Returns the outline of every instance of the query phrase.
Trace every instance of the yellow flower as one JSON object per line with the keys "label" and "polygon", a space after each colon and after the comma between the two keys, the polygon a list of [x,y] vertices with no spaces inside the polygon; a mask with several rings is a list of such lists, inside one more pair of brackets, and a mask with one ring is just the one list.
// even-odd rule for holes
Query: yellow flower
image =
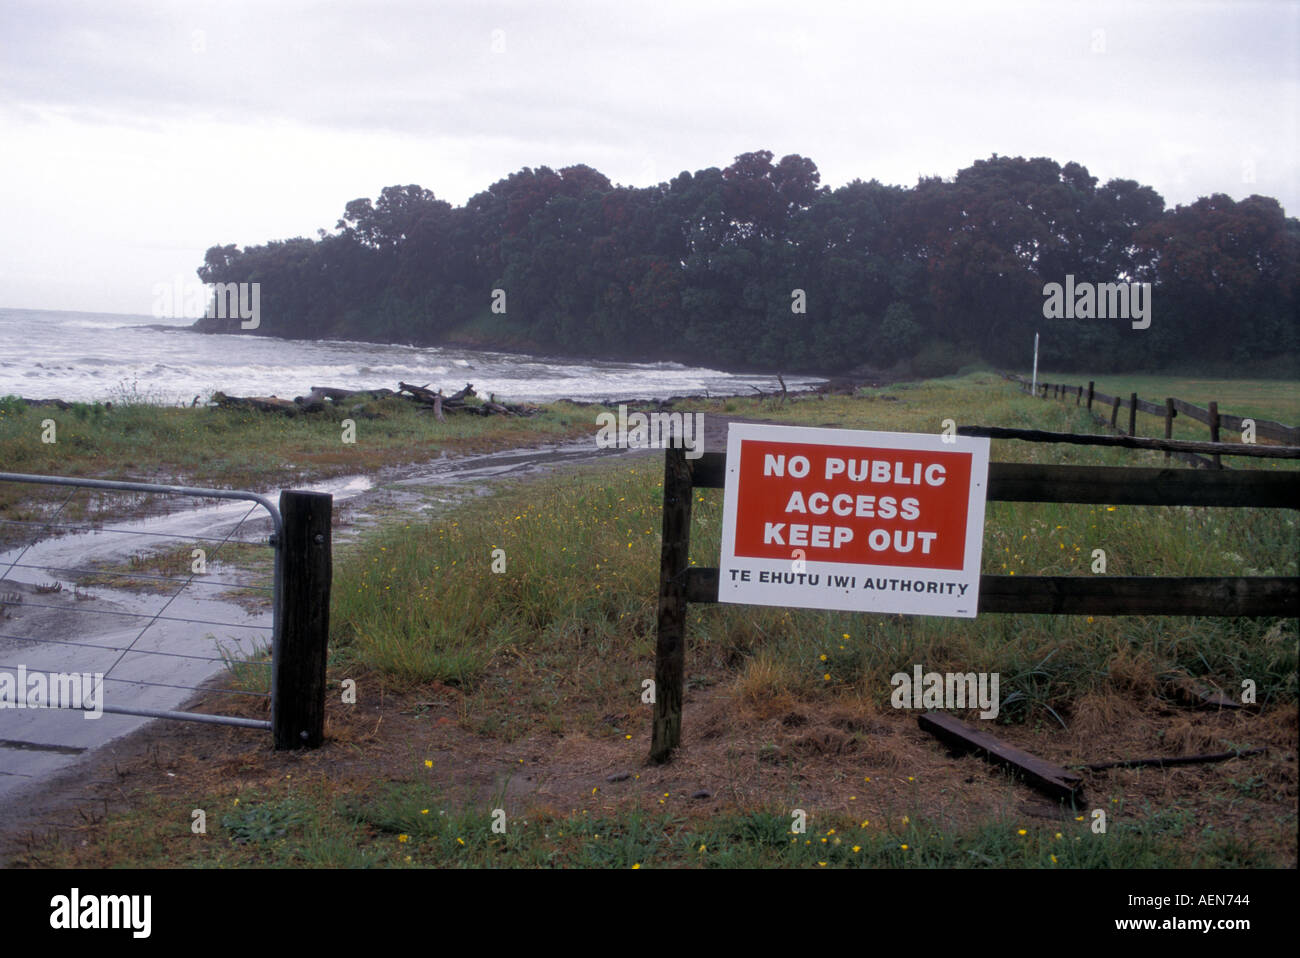
{"label": "yellow flower", "polygon": [[457,840],[458,843],[463,846],[465,845],[463,838],[458,837]]}
{"label": "yellow flower", "polygon": [[901,844],[900,847],[903,850],[908,850],[909,846],[906,844]]}
{"label": "yellow flower", "polygon": [[707,850],[707,846],[703,844],[702,843],[699,847],[698,852],[702,853],[706,851]]}
{"label": "yellow flower", "polygon": [[902,824],[906,825],[910,823],[910,819],[908,816],[904,815],[901,820]]}
{"label": "yellow flower", "polygon": [[637,870],[641,867],[639,863],[635,863],[632,867],[633,870]]}
{"label": "yellow flower", "polygon": [[820,661],[827,661],[827,657],[826,654],[821,654],[819,657]]}
{"label": "yellow flower", "polygon": [[399,834],[398,839],[399,843],[407,843],[409,835],[405,834]]}
{"label": "yellow flower", "polygon": [[831,677],[829,673],[825,673],[827,674],[824,674],[824,679],[825,681],[829,681]]}
{"label": "yellow flower", "polygon": [[1054,854],[1049,857],[1054,865],[1058,862],[1057,858]]}
{"label": "yellow flower", "polygon": [[855,845],[852,848],[853,853],[857,854],[861,850],[860,846]]}
{"label": "yellow flower", "polygon": [[425,809],[421,810],[420,814],[425,815],[429,814],[429,809]]}
{"label": "yellow flower", "polygon": [[1024,829],[1019,829],[1018,831],[1018,835],[1023,836],[1027,835],[1027,831]]}
{"label": "yellow flower", "polygon": [[432,768],[433,763],[431,759],[426,759],[424,763],[427,768]]}

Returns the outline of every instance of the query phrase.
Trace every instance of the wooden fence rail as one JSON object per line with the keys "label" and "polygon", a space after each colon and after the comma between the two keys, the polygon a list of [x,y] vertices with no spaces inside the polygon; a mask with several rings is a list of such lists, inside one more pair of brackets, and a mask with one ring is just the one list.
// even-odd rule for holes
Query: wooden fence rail
{"label": "wooden fence rail", "polygon": [[[1140,399],[1134,391],[1129,397],[1113,396],[1095,390],[1095,381],[1090,381],[1087,386],[1038,382],[1038,395],[1045,399],[1049,394],[1061,398],[1075,396],[1075,405],[1083,405],[1092,413],[1094,403],[1111,407],[1108,424],[1122,435],[1136,436],[1136,416],[1139,411],[1165,419],[1164,439],[1171,439],[1173,420],[1181,414],[1209,426],[1209,442],[1220,443],[1222,431],[1242,432],[1247,419],[1253,420],[1256,440],[1290,446],[1300,446],[1300,428],[1269,420],[1238,416],[1219,412],[1217,402],[1210,402],[1207,409],[1174,397],[1167,397],[1159,403]],[[1214,453],[1211,459],[1190,453],[1171,453],[1195,465],[1210,465],[1222,469],[1221,455],[1245,454],[1227,450]],[[1029,389],[1031,383],[1018,375],[1009,374],[1005,377]],[[1128,430],[1121,428],[1119,411],[1128,407]],[[1107,419],[1099,417],[1104,425]],[[1166,451],[1166,459],[1172,454]]]}

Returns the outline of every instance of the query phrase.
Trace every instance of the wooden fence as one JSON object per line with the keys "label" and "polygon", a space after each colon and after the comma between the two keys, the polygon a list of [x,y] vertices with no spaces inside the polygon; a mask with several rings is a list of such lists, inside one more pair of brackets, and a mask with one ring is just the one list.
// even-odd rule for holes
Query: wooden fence
{"label": "wooden fence", "polygon": [[[1165,419],[1164,439],[1172,439],[1173,419],[1182,414],[1208,426],[1210,442],[1220,443],[1222,430],[1241,433],[1248,418],[1219,412],[1218,402],[1210,402],[1207,409],[1174,397],[1166,397],[1159,403],[1143,400],[1134,391],[1128,398],[1108,395],[1095,390],[1095,381],[1089,381],[1087,386],[1045,382],[1036,383],[1039,398],[1075,399],[1075,406],[1084,406],[1100,421],[1123,435],[1136,436],[1136,418],[1138,410]],[[1291,446],[1300,446],[1300,428],[1269,420],[1253,419],[1256,440]],[[1222,468],[1221,453],[1216,453],[1209,459],[1193,453],[1179,453],[1179,457],[1195,465]],[[1008,379],[1022,385],[1026,391],[1032,388],[1029,381],[1017,375],[1007,375]],[[1109,420],[1093,411],[1094,404],[1111,407]],[[1120,425],[1119,412],[1127,404],[1128,414],[1127,431]],[[1166,451],[1166,459],[1172,454]]]}
{"label": "wooden fence", "polygon": [[[1300,577],[1011,576],[981,575],[978,613],[1032,613],[1115,615],[1300,616]],[[987,501],[1044,502],[1122,505],[1171,505],[1300,509],[1300,470],[1237,470],[1219,473],[1170,468],[1104,467],[993,462],[989,464]],[[689,537],[693,488],[725,488],[726,453],[706,452],[696,460],[687,459],[683,449],[669,448],[665,452],[663,523],[655,676],[656,693],[650,759],[665,762],[680,740],[685,660],[686,611],[688,603],[717,603],[720,570],[689,565]],[[984,427],[958,427],[959,435],[985,432]],[[1113,439],[1120,437],[1067,437]]]}

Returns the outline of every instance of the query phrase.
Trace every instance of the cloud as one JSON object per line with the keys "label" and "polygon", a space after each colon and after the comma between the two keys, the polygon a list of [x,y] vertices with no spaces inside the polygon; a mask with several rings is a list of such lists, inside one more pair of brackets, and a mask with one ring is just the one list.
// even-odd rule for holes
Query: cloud
{"label": "cloud", "polygon": [[[40,222],[41,248],[62,250],[65,263],[112,260],[111,245],[193,247],[196,267],[207,244],[261,242],[331,228],[347,200],[396,184],[417,183],[456,204],[522,166],[591,164],[620,184],[646,185],[762,148],[811,157],[831,187],[858,178],[910,185],[921,175],[947,175],[993,153],[1080,161],[1098,178],[1129,177],[1154,187],[1173,205],[1212,192],[1273,194],[1293,213],[1300,195],[1295,166],[1300,11],[1296,4],[1030,3],[876,5],[851,2],[603,2],[323,3],[232,0],[188,4],[11,0],[0,8],[0,176],[27,185],[12,212]],[[21,237],[0,238],[0,253],[57,274]],[[12,272],[0,278],[0,303],[34,305]],[[106,276],[115,303],[138,300]]]}

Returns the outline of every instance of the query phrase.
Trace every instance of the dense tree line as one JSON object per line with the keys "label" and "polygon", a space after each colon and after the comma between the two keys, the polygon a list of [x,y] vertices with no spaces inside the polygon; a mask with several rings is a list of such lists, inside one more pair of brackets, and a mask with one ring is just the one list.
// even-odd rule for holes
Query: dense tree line
{"label": "dense tree line", "polygon": [[[728,368],[833,371],[906,362],[931,375],[970,359],[1022,366],[1036,330],[1043,332],[1043,361],[1083,369],[1151,368],[1186,360],[1240,362],[1300,349],[1296,311],[1300,286],[1300,223],[1271,198],[1215,195],[1167,211],[1162,196],[1130,179],[1101,184],[1077,163],[993,156],[962,170],[952,179],[922,178],[912,189],[858,180],[829,190],[811,159],[760,151],[741,155],[728,167],[681,173],[668,183],[642,188],[619,187],[589,166],[522,168],[456,208],[417,185],[387,187],[376,200],[353,199],[332,232],[250,247],[213,246],[198,273],[203,282],[260,282],[262,335],[439,344],[451,341],[585,357],[667,360]],[[1137,331],[1128,320],[1043,318],[1044,286],[1069,274],[1082,283],[1152,283],[1151,326]],[[237,324],[205,319],[204,328],[233,329]]]}

